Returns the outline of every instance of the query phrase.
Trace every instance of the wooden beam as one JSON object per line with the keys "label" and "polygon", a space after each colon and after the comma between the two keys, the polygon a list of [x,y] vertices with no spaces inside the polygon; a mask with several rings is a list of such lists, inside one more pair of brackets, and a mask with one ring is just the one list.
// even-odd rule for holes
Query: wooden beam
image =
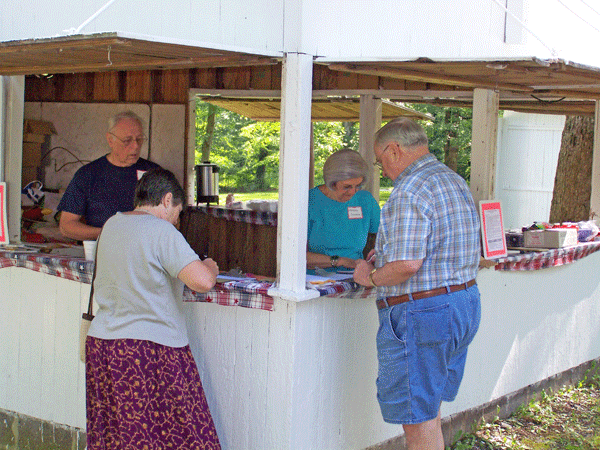
{"label": "wooden beam", "polygon": [[600,219],[600,101],[596,101],[595,108],[594,137],[593,146],[592,169],[592,176],[591,178],[592,182],[590,200],[590,219]]}
{"label": "wooden beam", "polygon": [[497,91],[481,89],[475,89],[474,94],[473,111],[470,188],[477,206],[479,201],[495,199],[495,185],[498,127],[499,96]]}
{"label": "wooden beam", "polygon": [[1,95],[0,106],[5,110],[4,119],[0,126],[4,127],[3,132],[3,141],[0,145],[0,155],[4,162],[4,180],[7,185],[7,218],[10,243],[21,243],[21,197],[23,138],[24,98],[24,90],[25,82],[24,77],[0,77],[0,82],[4,86],[0,90]]}
{"label": "wooden beam", "polygon": [[453,76],[436,74],[435,72],[424,72],[420,71],[403,69],[395,67],[352,64],[333,64],[329,66],[331,70],[343,71],[384,77],[388,77],[416,81],[474,88],[474,87],[494,89],[500,89],[521,92],[532,92],[534,88],[512,83],[503,83],[487,82],[477,78],[470,78],[466,76]]}
{"label": "wooden beam", "polygon": [[382,117],[382,101],[371,95],[363,95],[360,99],[360,116],[359,139],[359,152],[369,166],[370,174],[370,178],[365,185],[365,189],[369,191],[374,196],[376,200],[379,200],[380,177],[380,171],[378,167],[372,166],[375,161],[374,150],[374,133],[381,127]]}

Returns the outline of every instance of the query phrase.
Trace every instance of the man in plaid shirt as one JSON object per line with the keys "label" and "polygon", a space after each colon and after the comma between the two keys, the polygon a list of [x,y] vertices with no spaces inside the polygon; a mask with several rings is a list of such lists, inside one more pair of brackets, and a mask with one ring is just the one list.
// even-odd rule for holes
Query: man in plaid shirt
{"label": "man in plaid shirt", "polygon": [[480,224],[474,201],[467,185],[462,178],[439,161],[429,152],[427,136],[422,128],[411,119],[399,118],[388,123],[376,133],[374,149],[376,160],[384,175],[394,180],[394,189],[381,211],[381,219],[375,249],[366,260],[359,261],[354,274],[354,280],[363,286],[376,286],[380,325],[377,337],[379,368],[377,383],[377,396],[385,422],[403,425],[408,449],[444,450],[440,410],[441,401],[452,401],[456,397],[463,375],[468,346],[474,337],[480,322],[480,295],[475,281],[480,257]]}

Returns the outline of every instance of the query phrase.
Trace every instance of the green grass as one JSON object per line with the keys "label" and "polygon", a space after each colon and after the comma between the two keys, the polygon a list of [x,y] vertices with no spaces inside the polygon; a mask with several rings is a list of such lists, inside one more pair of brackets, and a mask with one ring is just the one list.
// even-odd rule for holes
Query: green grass
{"label": "green grass", "polygon": [[[235,201],[261,200],[278,200],[278,192],[253,192],[251,193],[234,193]],[[391,190],[390,188],[380,190],[380,206],[382,206],[389,197]],[[227,193],[219,194],[219,205],[225,205]]]}
{"label": "green grass", "polygon": [[593,367],[590,372],[594,375],[588,376],[575,386],[568,386],[555,393],[542,392],[532,401],[519,407],[508,419],[496,419],[488,423],[474,424],[472,433],[460,434],[449,450],[544,450],[548,449],[575,450],[600,450],[600,380],[597,369]]}

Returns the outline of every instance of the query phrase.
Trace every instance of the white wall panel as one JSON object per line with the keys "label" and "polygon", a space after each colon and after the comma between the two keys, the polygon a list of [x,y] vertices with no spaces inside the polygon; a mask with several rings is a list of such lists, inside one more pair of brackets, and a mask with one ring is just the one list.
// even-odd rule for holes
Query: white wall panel
{"label": "white wall panel", "polygon": [[185,105],[154,105],[150,111],[149,105],[137,104],[93,104],[71,103],[25,103],[25,119],[45,120],[53,123],[58,133],[51,138],[51,148],[56,148],[44,159],[45,187],[55,189],[65,189],[76,171],[85,163],[100,157],[110,152],[106,137],[109,116],[127,110],[131,110],[140,116],[145,122],[145,133],[151,139],[143,146],[141,156],[147,159],[149,153],[151,160],[174,172],[181,184],[184,176]]}
{"label": "white wall panel", "polygon": [[[243,0],[200,0],[194,1],[172,0],[167,3],[159,0],[116,0],[85,27],[79,33],[121,32],[131,34],[161,37],[166,39],[226,46],[258,51],[281,52],[283,36],[283,0],[257,0],[250,2]],[[61,3],[48,0],[3,0],[0,4],[0,41],[24,39],[36,37],[53,37],[66,34],[65,30],[73,30],[78,28],[106,4],[109,0],[89,0]]]}
{"label": "white wall panel", "polygon": [[548,221],[557,165],[565,116],[560,116],[506,112],[500,122],[499,148],[497,170],[497,198],[502,201],[504,224],[505,228],[519,228],[535,222]]}
{"label": "white wall panel", "polygon": [[[258,0],[251,2],[243,0],[173,0],[167,4],[158,0],[117,0],[82,29],[81,33],[117,32],[190,42],[262,52],[300,51],[333,59],[389,58],[404,59],[423,57],[447,59],[521,57],[560,58],[590,65],[600,66],[600,56],[580,42],[597,42],[600,17],[583,2],[574,2],[564,5],[560,2],[543,0],[515,0],[520,3],[514,9],[522,23],[507,15],[496,0],[429,0],[390,2],[366,2],[362,0],[333,0],[326,2],[301,2],[297,0]],[[62,4],[47,0],[4,0],[0,5],[0,41],[64,35],[66,30],[76,29],[106,4],[108,0],[86,0]],[[505,30],[508,30],[508,44],[505,43]]]}
{"label": "white wall panel", "polygon": [[51,422],[85,428],[85,378],[84,365],[80,362],[78,351],[79,320],[83,307],[87,308],[88,285],[26,269],[13,267],[0,269],[0,323],[2,327],[0,342],[7,351],[0,354],[0,408],[17,412]]}

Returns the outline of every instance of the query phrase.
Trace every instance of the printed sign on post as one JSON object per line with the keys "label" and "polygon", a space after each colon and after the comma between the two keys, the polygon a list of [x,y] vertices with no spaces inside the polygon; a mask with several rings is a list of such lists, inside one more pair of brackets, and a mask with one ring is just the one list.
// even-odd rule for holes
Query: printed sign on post
{"label": "printed sign on post", "polygon": [[483,251],[485,259],[493,259],[503,257],[507,255],[507,249],[505,233],[503,226],[501,206],[499,201],[492,200],[492,201],[479,201],[481,223],[481,227]]}
{"label": "printed sign on post", "polygon": [[9,240],[7,220],[6,192],[6,182],[0,182],[0,244],[8,244]]}

